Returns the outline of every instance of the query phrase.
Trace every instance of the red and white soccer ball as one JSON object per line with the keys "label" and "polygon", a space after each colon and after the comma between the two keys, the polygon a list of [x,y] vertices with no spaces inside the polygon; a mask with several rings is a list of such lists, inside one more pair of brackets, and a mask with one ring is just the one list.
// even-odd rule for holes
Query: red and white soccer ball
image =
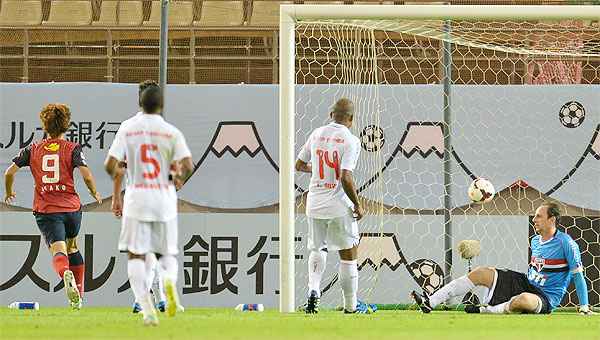
{"label": "red and white soccer ball", "polygon": [[471,200],[475,203],[485,203],[491,201],[496,193],[493,184],[488,180],[484,178],[476,178],[470,185],[468,189],[468,195]]}

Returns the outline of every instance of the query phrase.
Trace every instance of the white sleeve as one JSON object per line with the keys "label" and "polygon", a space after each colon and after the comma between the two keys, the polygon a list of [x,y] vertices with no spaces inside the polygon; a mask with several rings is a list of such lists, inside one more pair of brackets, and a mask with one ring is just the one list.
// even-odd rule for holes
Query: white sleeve
{"label": "white sleeve", "polygon": [[122,128],[119,128],[108,152],[109,156],[113,157],[119,161],[124,161],[126,154],[126,145],[124,133]]}
{"label": "white sleeve", "polygon": [[178,161],[188,157],[191,157],[192,155],[190,150],[183,135],[179,130],[175,135],[174,155],[173,159],[174,161]]}
{"label": "white sleeve", "polygon": [[312,134],[311,134],[306,142],[299,152],[297,159],[307,163],[310,161],[311,157],[311,146]]}
{"label": "white sleeve", "polygon": [[359,158],[360,150],[360,141],[354,137],[349,142],[344,145],[344,154],[342,158],[341,167],[342,170],[346,170],[353,171],[355,168]]}

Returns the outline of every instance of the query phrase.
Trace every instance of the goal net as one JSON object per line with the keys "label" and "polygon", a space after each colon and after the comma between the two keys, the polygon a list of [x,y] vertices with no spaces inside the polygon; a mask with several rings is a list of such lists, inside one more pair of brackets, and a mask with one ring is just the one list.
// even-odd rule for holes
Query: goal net
{"label": "goal net", "polygon": [[[334,102],[344,96],[356,104],[353,133],[361,139],[361,155],[354,177],[368,215],[359,223],[361,238],[359,249],[359,300],[400,307],[408,303],[410,290],[436,291],[448,280],[465,274],[470,266],[492,266],[526,272],[529,264],[529,241],[534,235],[531,219],[537,206],[546,200],[558,202],[562,207],[561,230],[570,234],[580,247],[592,305],[600,306],[600,135],[600,26],[596,20],[514,20],[296,19],[295,27],[295,153],[303,145],[312,131],[330,121],[329,113]],[[305,196],[310,176],[296,173],[295,299],[297,307],[306,302],[307,269]],[[322,305],[333,307],[341,304],[341,289],[337,280],[338,253],[330,253],[322,284]],[[498,193],[490,203],[472,205],[467,195],[468,185],[477,177],[488,178]],[[469,264],[458,256],[457,245],[464,238],[481,241],[481,254]],[[576,306],[577,298],[572,284],[561,306]]]}

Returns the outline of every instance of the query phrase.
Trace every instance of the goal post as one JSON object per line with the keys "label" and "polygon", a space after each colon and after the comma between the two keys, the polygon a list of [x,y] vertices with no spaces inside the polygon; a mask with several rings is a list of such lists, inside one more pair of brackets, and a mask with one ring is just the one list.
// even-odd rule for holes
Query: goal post
{"label": "goal post", "polygon": [[[295,130],[294,118],[295,106],[295,95],[294,91],[295,83],[295,22],[290,14],[286,12],[287,7],[281,6],[280,28],[279,67],[279,108],[280,112],[279,121],[279,158],[280,162],[279,181],[279,224],[280,246],[280,311],[286,313],[295,312],[295,266],[294,262],[295,256],[295,203],[294,170],[295,152],[294,148]],[[282,44],[282,40],[287,41]]]}
{"label": "goal post", "polygon": [[[295,121],[307,112],[298,109],[300,105],[309,106],[297,99],[298,89],[296,81],[298,77],[308,77],[305,73],[299,74],[297,68],[304,58],[315,56],[316,72],[324,72],[319,75],[309,74],[316,85],[323,77],[328,79],[324,86],[341,85],[335,89],[336,94],[353,94],[361,102],[356,106],[371,111],[368,118],[361,123],[365,130],[373,126],[372,122],[382,119],[379,115],[382,103],[390,98],[362,98],[359,93],[378,90],[378,85],[402,84],[403,74],[400,70],[395,70],[398,79],[392,82],[378,78],[378,74],[385,75],[389,67],[386,63],[384,50],[395,43],[387,34],[424,36],[424,42],[415,41],[413,47],[422,48],[421,55],[414,55],[409,50],[411,46],[391,46],[397,50],[397,58],[406,58],[405,64],[412,63],[419,58],[438,59],[429,62],[433,68],[439,64],[439,74],[417,74],[418,71],[408,71],[414,79],[424,79],[413,84],[444,84],[444,103],[437,107],[443,114],[439,121],[449,120],[440,125],[443,136],[442,143],[449,140],[450,115],[449,90],[451,80],[452,58],[448,55],[429,56],[421,44],[432,44],[431,41],[440,41],[439,51],[450,49],[449,44],[465,45],[476,60],[478,55],[469,49],[487,49],[500,66],[506,64],[504,54],[515,57],[519,64],[530,61],[533,56],[543,56],[545,61],[583,62],[587,68],[594,68],[597,75],[600,55],[600,47],[581,42],[575,50],[571,46],[561,45],[565,40],[578,41],[580,32],[575,30],[575,38],[569,38],[569,32],[558,29],[559,38],[537,47],[518,43],[506,38],[506,45],[500,45],[488,36],[486,29],[468,28],[453,35],[451,26],[454,21],[479,22],[498,22],[515,31],[529,29],[542,38],[544,29],[559,27],[553,24],[529,27],[518,22],[560,22],[564,20],[597,21],[600,16],[600,6],[527,6],[397,5],[280,5],[279,60],[279,223],[280,249],[280,312],[294,312],[299,299],[295,294],[304,290],[295,287],[296,273],[295,263],[297,244],[296,240],[297,202],[303,191],[297,188],[307,186],[298,184],[294,168],[297,147],[296,143],[305,143],[297,138],[299,129]],[[388,192],[384,189],[373,189],[373,194],[367,198],[371,211],[381,214],[392,211],[399,216],[408,213],[422,218],[419,224],[431,216],[452,214],[456,211],[482,219],[488,210],[501,215],[510,213],[498,212],[498,205],[487,207],[473,207],[449,198],[451,187],[453,196],[462,187],[446,177],[435,184],[447,188],[446,197],[441,197],[441,206],[431,208],[403,206],[390,203],[403,193]],[[368,166],[375,174],[367,178],[366,183],[383,182],[383,172],[390,167],[396,153],[411,153],[398,146],[395,150],[382,141],[374,153],[369,155]],[[525,215],[542,199],[547,198],[544,193],[554,193],[556,189],[543,191],[535,198],[525,186],[517,186],[509,195]],[[443,173],[448,174],[457,169],[463,169],[470,177],[474,175],[448,145],[442,145],[442,150],[433,148],[437,153],[444,155]],[[426,259],[409,263],[398,248],[400,258],[397,263],[404,262],[408,272],[417,280],[419,267],[427,263]],[[327,44],[318,43],[311,49],[298,43],[299,35],[297,31],[302,24],[306,39],[327,40]],[[444,243],[444,262],[452,261],[452,245],[460,241],[449,236],[446,229]],[[491,81],[483,74],[483,80],[470,81],[480,85],[502,84],[505,75],[498,69]],[[481,66],[467,59],[464,63],[474,73],[480,71]],[[369,39],[378,39],[374,31],[383,32],[385,43],[377,43]],[[379,226],[371,230],[373,235],[389,235]],[[401,141],[411,139],[410,122]],[[334,62],[322,53],[338,54],[338,61]],[[424,126],[435,130],[438,126],[436,122],[424,122]],[[311,123],[301,127],[305,135],[314,127]],[[509,77],[526,77],[513,70]],[[329,69],[325,70],[324,63],[338,63]],[[417,145],[414,149],[423,155],[427,153]],[[429,105],[425,99],[414,106]],[[378,270],[382,263],[374,263],[373,270]],[[589,84],[598,84],[600,80],[596,77]],[[312,106],[322,108],[328,107],[326,103]],[[581,205],[564,203],[566,208]],[[298,48],[303,48],[303,57],[298,54]],[[594,207],[583,207],[589,211],[596,211]],[[444,73],[449,83],[443,83]],[[593,38],[600,37],[597,33],[592,33]],[[351,65],[354,61],[357,65],[355,70]],[[338,75],[337,67],[341,69],[342,75]],[[451,153],[453,165],[449,167]],[[392,185],[388,181],[379,185]],[[447,264],[445,274],[450,275]],[[366,91],[361,85],[371,87]],[[587,33],[580,33],[587,40]],[[318,100],[312,97],[306,102]],[[329,262],[335,262],[333,255]],[[424,22],[421,27],[416,22]],[[322,115],[328,112],[315,112]],[[391,119],[387,124],[393,126]],[[397,249],[399,243],[394,239]]]}

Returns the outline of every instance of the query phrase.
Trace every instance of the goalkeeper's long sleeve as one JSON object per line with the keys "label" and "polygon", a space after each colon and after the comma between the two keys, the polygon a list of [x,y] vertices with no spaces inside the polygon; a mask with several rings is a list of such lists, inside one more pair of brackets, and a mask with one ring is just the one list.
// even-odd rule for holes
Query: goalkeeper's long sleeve
{"label": "goalkeeper's long sleeve", "polygon": [[588,293],[586,281],[582,271],[579,271],[575,273],[574,272],[573,277],[574,283],[576,288],[576,292],[579,300],[579,305],[584,306],[582,305],[587,305],[589,304],[588,297]]}

